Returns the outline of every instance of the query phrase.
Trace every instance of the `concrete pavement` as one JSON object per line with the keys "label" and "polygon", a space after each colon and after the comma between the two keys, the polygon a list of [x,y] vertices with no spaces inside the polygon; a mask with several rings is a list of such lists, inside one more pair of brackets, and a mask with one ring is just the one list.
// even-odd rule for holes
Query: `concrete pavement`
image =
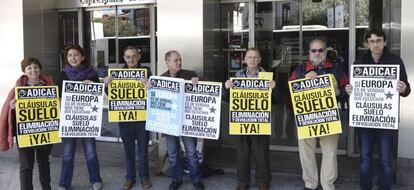
{"label": "concrete pavement", "polygon": [[[125,171],[122,143],[110,143],[98,142],[97,147],[100,161],[101,173],[104,185],[104,189],[109,190],[120,190],[124,181]],[[15,146],[13,149],[6,152],[0,152],[0,190],[15,190],[19,189],[19,168],[17,150]],[[303,188],[303,183],[300,174],[296,173],[280,172],[273,172],[272,183],[271,189],[276,190],[297,190]],[[74,176],[72,183],[72,190],[88,190],[92,188],[89,183],[85,160],[83,156],[83,151],[81,146],[77,147]],[[236,184],[235,168],[224,168],[226,174],[218,176],[214,176],[204,179],[206,190],[231,190],[235,188]],[[155,166],[155,156],[150,157],[151,176],[151,180],[153,184],[152,190],[167,190],[170,182],[170,178],[154,176]],[[58,180],[60,175],[61,158],[50,156],[51,166],[52,189],[57,189]],[[344,179],[339,178],[336,183],[337,189],[342,190],[358,189],[358,182],[354,180]],[[181,190],[192,190],[193,188],[189,177],[187,174],[183,180],[183,184]],[[37,167],[35,167],[33,180],[36,189],[40,189]],[[394,189],[405,190],[414,189],[414,187],[402,186],[395,186]],[[142,189],[138,183],[133,189],[135,190]],[[155,145],[149,149],[155,151]],[[258,189],[255,186],[252,190]]]}

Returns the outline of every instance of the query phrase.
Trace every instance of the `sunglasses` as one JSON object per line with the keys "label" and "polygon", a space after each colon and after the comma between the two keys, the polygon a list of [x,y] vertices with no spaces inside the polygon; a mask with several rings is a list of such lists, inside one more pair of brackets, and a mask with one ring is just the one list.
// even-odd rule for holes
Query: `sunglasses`
{"label": "sunglasses", "polygon": [[324,48],[320,48],[318,49],[310,49],[310,52],[313,53],[320,52],[318,53],[322,53],[326,50]]}

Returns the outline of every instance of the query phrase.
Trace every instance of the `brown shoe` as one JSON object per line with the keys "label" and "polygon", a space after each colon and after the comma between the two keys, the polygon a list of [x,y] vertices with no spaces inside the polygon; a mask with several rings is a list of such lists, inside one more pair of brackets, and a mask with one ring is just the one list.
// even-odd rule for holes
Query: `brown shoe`
{"label": "brown shoe", "polygon": [[244,185],[238,185],[236,188],[236,190],[245,190],[249,189],[249,186],[247,185],[242,186]]}
{"label": "brown shoe", "polygon": [[143,189],[148,189],[152,187],[152,185],[149,179],[145,179],[141,180],[141,185]]}
{"label": "brown shoe", "polygon": [[128,180],[130,179],[126,180],[123,186],[123,188],[124,190],[128,190],[132,188],[133,188],[134,184],[135,184],[135,180]]}
{"label": "brown shoe", "polygon": [[260,190],[269,190],[269,184],[261,184],[260,186]]}

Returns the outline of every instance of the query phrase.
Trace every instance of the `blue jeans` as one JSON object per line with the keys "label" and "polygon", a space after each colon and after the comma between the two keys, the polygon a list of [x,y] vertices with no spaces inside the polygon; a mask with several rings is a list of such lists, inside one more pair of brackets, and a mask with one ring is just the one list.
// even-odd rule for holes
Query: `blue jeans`
{"label": "blue jeans", "polygon": [[393,135],[398,132],[394,130],[378,129],[358,128],[358,133],[360,144],[361,153],[360,160],[360,185],[362,190],[372,190],[372,173],[373,169],[372,164],[372,159],[374,151],[375,143],[377,143],[378,148],[379,152],[380,164],[380,171],[378,179],[379,190],[390,190],[392,185],[393,178],[393,174],[392,159],[394,155],[393,144]]}
{"label": "blue jeans", "polygon": [[[178,182],[182,182],[183,170],[183,161],[180,155],[180,148],[179,137],[168,135],[164,135],[166,136],[166,140],[169,159],[170,168],[172,172],[172,180]],[[197,138],[189,137],[181,137],[185,148],[185,152],[187,156],[189,164],[189,170],[192,182],[193,183],[201,182],[202,176],[196,150]]]}
{"label": "blue jeans", "polygon": [[125,157],[127,165],[127,172],[126,179],[135,181],[136,175],[136,165],[135,161],[136,156],[135,141],[137,141],[137,147],[139,159],[138,165],[139,177],[142,179],[149,179],[148,149],[149,137],[149,132],[145,130],[145,122],[119,122],[120,133],[124,147]]}
{"label": "blue jeans", "polygon": [[89,175],[89,180],[91,184],[98,182],[103,182],[100,175],[100,171],[98,158],[96,150],[95,138],[62,138],[64,148],[64,152],[62,162],[60,178],[59,185],[60,187],[69,188],[71,187],[71,183],[73,176],[74,164],[74,160],[76,147],[76,143],[77,139],[81,140],[83,145],[84,152],[85,158],[87,162],[87,166]]}

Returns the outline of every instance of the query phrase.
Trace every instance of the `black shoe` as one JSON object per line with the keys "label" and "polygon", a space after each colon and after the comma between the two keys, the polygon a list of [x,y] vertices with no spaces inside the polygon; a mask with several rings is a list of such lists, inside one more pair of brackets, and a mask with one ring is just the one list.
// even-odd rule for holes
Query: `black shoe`
{"label": "black shoe", "polygon": [[172,181],[169,186],[169,190],[176,190],[181,186],[182,182],[180,181]]}
{"label": "black shoe", "polygon": [[196,190],[204,190],[204,185],[201,181],[199,182],[193,183],[193,185],[195,189]]}
{"label": "black shoe", "polygon": [[304,190],[316,190],[318,189],[313,189],[305,187],[304,186]]}

